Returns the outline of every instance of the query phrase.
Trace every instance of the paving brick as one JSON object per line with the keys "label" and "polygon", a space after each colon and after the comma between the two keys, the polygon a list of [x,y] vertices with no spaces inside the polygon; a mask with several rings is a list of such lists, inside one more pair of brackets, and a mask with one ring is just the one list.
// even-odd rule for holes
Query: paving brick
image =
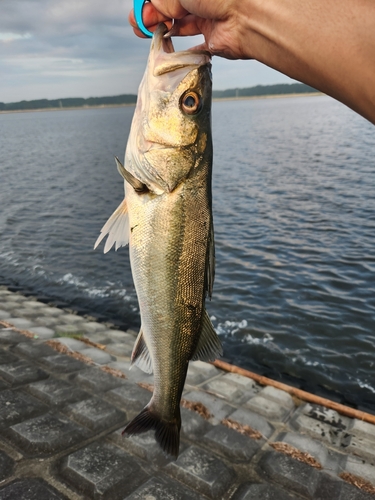
{"label": "paving brick", "polygon": [[80,372],[76,377],[76,382],[82,387],[98,392],[108,391],[124,384],[127,380],[111,375],[96,367],[92,367]]}
{"label": "paving brick", "polygon": [[333,478],[325,474],[320,473],[318,484],[314,495],[313,500],[374,500],[374,495],[366,493],[355,487],[337,478]]}
{"label": "paving brick", "polygon": [[75,324],[83,322],[85,320],[81,316],[73,314],[71,314],[63,312],[63,313],[59,319],[65,323],[71,324]]}
{"label": "paving brick", "polygon": [[201,496],[192,490],[169,478],[156,477],[149,480],[124,500],[202,500]]}
{"label": "paving brick", "polygon": [[80,351],[82,355],[84,355],[92,359],[96,364],[103,365],[107,364],[115,360],[114,356],[111,356],[109,353],[94,347],[90,347]]}
{"label": "paving brick", "polygon": [[137,382],[153,383],[153,375],[148,374],[144,372],[136,366],[130,364],[130,361],[126,361],[122,360],[123,361],[118,361],[112,362],[107,365],[112,368],[117,369],[123,372],[128,379],[132,381]]}
{"label": "paving brick", "polygon": [[75,351],[79,352],[87,348],[87,344],[81,341],[74,338],[68,337],[59,337],[55,339],[55,340],[59,342],[73,351]]}
{"label": "paving brick", "polygon": [[171,462],[166,466],[166,470],[177,479],[196,490],[212,498],[216,499],[228,489],[235,478],[235,474],[233,470],[228,468],[224,463],[215,456],[195,446],[192,446],[184,451],[175,462]]}
{"label": "paving brick", "polygon": [[287,409],[292,410],[295,406],[292,396],[286,392],[271,386],[267,386],[260,391],[260,395],[273,401],[274,401]]}
{"label": "paving brick", "polygon": [[249,426],[255,430],[259,431],[264,437],[269,438],[274,431],[274,427],[263,417],[249,410],[241,408],[229,415],[229,419],[233,420],[241,424]]}
{"label": "paving brick", "polygon": [[85,426],[94,431],[98,432],[107,428],[109,429],[115,425],[123,423],[124,425],[127,420],[126,414],[122,411],[119,410],[107,402],[95,397],[79,401],[66,407],[63,411],[71,418],[80,424]]}
{"label": "paving brick", "polygon": [[[71,324],[65,323],[67,324],[61,324],[61,317],[59,317],[60,323],[54,326],[54,329],[57,335],[62,335],[58,339],[60,342],[62,339],[77,340],[70,337],[66,337],[63,335],[79,335],[84,333],[81,327],[80,328],[80,323]],[[78,339],[77,342],[79,342]]]}
{"label": "paving brick", "polygon": [[12,316],[14,317],[21,318],[25,318],[28,320],[33,321],[33,319],[41,313],[38,310],[30,308],[23,307],[19,307],[15,309],[12,309]]}
{"label": "paving brick", "polygon": [[9,384],[8,384],[4,381],[0,379],[0,391],[7,389],[10,387]]}
{"label": "paving brick", "polygon": [[118,406],[123,407],[127,412],[129,418],[132,418],[133,414],[138,412],[150,401],[151,397],[151,393],[147,390],[142,388],[131,382],[125,380],[121,386],[107,392],[106,396],[113,402]]}
{"label": "paving brick", "polygon": [[26,479],[20,479],[13,482],[0,489],[0,500],[67,500],[67,498],[50,485],[41,479],[28,478]]}
{"label": "paving brick", "polygon": [[9,426],[40,414],[46,411],[47,407],[30,396],[17,391],[5,390],[0,393],[0,429],[3,429]]}
{"label": "paving brick", "polygon": [[272,421],[278,422],[283,422],[290,411],[277,403],[276,402],[264,397],[259,394],[249,400],[246,404],[246,406],[255,412],[260,414]]}
{"label": "paving brick", "polygon": [[2,309],[0,309],[0,320],[5,320],[10,317],[11,317],[11,314],[9,312]]}
{"label": "paving brick", "polygon": [[202,417],[196,412],[185,408],[181,408],[181,417],[182,421],[181,434],[185,437],[192,440],[197,440],[209,431],[213,427],[207,420]]}
{"label": "paving brick", "polygon": [[81,427],[64,417],[55,414],[49,413],[12,426],[7,431],[8,437],[27,453],[32,455],[56,453],[87,438],[89,434],[87,430]]}
{"label": "paving brick", "polygon": [[35,326],[37,327],[30,328],[29,331],[30,331],[36,335],[39,339],[48,339],[53,338],[55,334],[54,330],[45,326]]}
{"label": "paving brick", "polygon": [[28,383],[46,378],[48,377],[48,374],[41,369],[30,363],[27,361],[22,360],[11,363],[0,365],[0,376],[14,386],[17,385]]}
{"label": "paving brick", "polygon": [[137,334],[130,334],[130,333],[119,330],[112,329],[108,329],[104,331],[103,330],[103,334],[107,336],[110,340],[111,342],[116,343],[118,342],[123,343],[127,343],[134,344]]}
{"label": "paving brick", "polygon": [[252,439],[222,425],[219,425],[212,428],[204,437],[203,441],[213,450],[217,450],[232,461],[238,462],[243,461],[249,461],[260,448],[264,441],[259,441]]}
{"label": "paving brick", "polygon": [[342,435],[342,431],[334,427],[329,424],[315,419],[299,413],[295,415],[292,419],[290,423],[291,426],[302,433],[306,433],[317,439],[319,439],[336,446],[339,446],[341,439]]}
{"label": "paving brick", "polygon": [[7,319],[7,323],[8,322],[17,328],[22,329],[27,329],[31,327],[35,326],[33,322],[29,320],[23,318],[17,317],[15,317],[11,316],[13,317]]}
{"label": "paving brick", "polygon": [[23,342],[28,338],[23,335],[11,329],[7,329],[3,328],[1,329],[0,330],[0,345],[3,344],[7,345],[10,344],[16,344],[22,342]]}
{"label": "paving brick", "polygon": [[45,304],[42,303],[35,300],[26,300],[22,302],[22,304],[24,307],[28,307],[34,309],[42,309],[46,308]]}
{"label": "paving brick", "polygon": [[301,409],[302,413],[307,416],[328,424],[339,431],[343,431],[347,430],[351,423],[352,419],[343,416],[334,410],[323,407],[319,405],[312,404],[306,403]]}
{"label": "paving brick", "polygon": [[130,359],[133,348],[131,345],[124,344],[118,343],[109,343],[106,350],[110,353],[116,356],[129,357]]}
{"label": "paving brick", "polygon": [[352,453],[368,459],[371,461],[375,460],[375,440],[370,440],[366,438],[362,437],[358,437],[349,435],[350,434],[344,434],[342,441],[342,445],[345,449],[346,452]]}
{"label": "paving brick", "polygon": [[56,352],[49,346],[42,342],[36,341],[30,342],[22,342],[13,348],[13,352],[26,356],[33,359],[42,357],[47,356],[54,355]]}
{"label": "paving brick", "polygon": [[367,463],[363,460],[357,457],[352,456],[348,456],[345,463],[344,470],[352,474],[363,478],[371,483],[375,486],[375,465],[373,464]]}
{"label": "paving brick", "polygon": [[254,395],[260,391],[261,390],[261,386],[260,386],[253,380],[247,377],[239,375],[240,374],[230,373],[226,373],[222,378],[227,381],[230,381],[235,384],[242,388],[244,391],[253,393]]}
{"label": "paving brick", "polygon": [[2,481],[11,475],[14,467],[14,460],[7,455],[6,453],[1,450],[0,451],[0,481]]}
{"label": "paving brick", "polygon": [[[171,457],[165,454],[157,443],[155,439],[154,431],[150,431],[140,434],[131,436],[121,435],[125,425],[122,426],[110,435],[110,439],[120,447],[124,449],[128,452],[139,457],[148,462],[161,467],[169,463],[172,459]],[[180,452],[185,448],[182,442],[180,445]]]}
{"label": "paving brick", "polygon": [[39,325],[48,327],[53,328],[60,323],[60,320],[58,316],[57,317],[49,316],[37,316],[34,318],[34,322]]}
{"label": "paving brick", "polygon": [[233,412],[234,408],[227,403],[222,399],[206,393],[202,391],[192,391],[183,395],[183,398],[191,402],[199,402],[203,404],[208,410],[211,415],[209,422],[215,425],[219,424],[222,419],[226,418],[229,414]]}
{"label": "paving brick", "polygon": [[279,488],[269,484],[250,483],[246,483],[240,487],[232,498],[232,500],[295,500],[297,497],[286,492]]}
{"label": "paving brick", "polygon": [[19,360],[19,358],[10,352],[1,349],[0,352],[0,364],[7,364],[15,362]]}
{"label": "paving brick", "polygon": [[61,474],[75,489],[88,496],[88,498],[118,500],[123,499],[131,493],[149,478],[147,476],[136,460],[124,451],[116,447],[106,443],[97,442],[79,450],[65,458],[61,468]]}
{"label": "paving brick", "polygon": [[203,385],[203,389],[207,391],[225,399],[232,403],[237,404],[241,404],[245,402],[249,397],[249,393],[245,392],[242,387],[241,387],[229,380],[226,380],[223,376],[214,379]]}
{"label": "paving brick", "polygon": [[6,300],[8,301],[3,301],[1,304],[1,308],[5,310],[11,311],[19,307],[20,304],[17,302],[13,300]]}
{"label": "paving brick", "polygon": [[[102,332],[108,329],[107,328],[105,325],[97,322],[87,322],[85,321],[80,325],[83,331],[89,333]],[[91,339],[91,334],[90,337]]]}
{"label": "paving brick", "polygon": [[89,398],[89,394],[82,390],[62,380],[52,378],[48,379],[29,384],[28,389],[31,394],[51,406],[60,406]]}
{"label": "paving brick", "polygon": [[355,419],[353,420],[352,420],[349,432],[357,437],[360,437],[368,439],[375,441],[375,425],[356,419]]}
{"label": "paving brick", "polygon": [[64,314],[64,311],[58,308],[50,306],[43,308],[43,315],[46,316],[60,316]]}
{"label": "paving brick", "polygon": [[266,452],[260,461],[257,467],[259,474],[268,481],[275,482],[286,489],[304,496],[308,498],[313,498],[318,483],[319,473],[316,469],[308,465],[298,461],[282,453],[274,452]]}
{"label": "paving brick", "polygon": [[69,373],[78,371],[86,369],[87,364],[75,359],[71,356],[60,354],[55,354],[55,355],[44,357],[38,361],[45,366],[49,370],[56,373]]}
{"label": "paving brick", "polygon": [[186,383],[189,385],[198,385],[222,373],[221,371],[212,365],[199,361],[190,362],[187,374]]}

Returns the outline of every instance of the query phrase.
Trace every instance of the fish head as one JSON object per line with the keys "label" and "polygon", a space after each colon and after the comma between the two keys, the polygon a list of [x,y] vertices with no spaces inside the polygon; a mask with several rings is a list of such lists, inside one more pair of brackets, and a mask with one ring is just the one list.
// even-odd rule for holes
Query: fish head
{"label": "fish head", "polygon": [[171,192],[199,166],[203,157],[210,153],[212,157],[211,132],[211,102],[212,88],[210,54],[204,51],[185,51],[175,52],[170,38],[163,38],[167,30],[165,24],[160,24],[153,36],[147,68],[139,89],[138,97],[126,153],[126,164],[131,173],[146,185],[150,191],[160,194],[167,191]]}

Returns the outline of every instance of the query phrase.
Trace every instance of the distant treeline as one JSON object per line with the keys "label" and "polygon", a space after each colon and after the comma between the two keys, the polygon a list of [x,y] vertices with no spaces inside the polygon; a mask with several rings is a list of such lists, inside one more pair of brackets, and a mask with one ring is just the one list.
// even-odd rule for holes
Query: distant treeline
{"label": "distant treeline", "polygon": [[242,97],[271,95],[288,94],[313,93],[317,92],[317,90],[305,84],[299,83],[293,83],[291,84],[258,85],[253,87],[247,88],[228,89],[221,91],[213,91],[213,98],[219,98]]}
{"label": "distant treeline", "polygon": [[[23,101],[12,103],[4,103],[0,102],[0,111],[9,111],[41,109],[56,108],[75,108],[95,106],[134,104],[138,96],[131,94],[125,94],[116,96],[84,98],[67,98],[51,100],[47,99],[34,100],[30,101]],[[217,90],[213,91],[213,98],[220,98],[258,96],[284,94],[312,93],[317,92],[313,87],[300,83],[294,83],[290,84],[260,85],[253,87],[247,88],[229,89],[221,91]]]}
{"label": "distant treeline", "polygon": [[125,94],[125,95],[102,97],[93,97],[85,99],[83,98],[66,98],[53,100],[45,99],[27,101],[23,101],[12,103],[4,103],[0,102],[0,111],[31,110],[36,109],[84,107],[107,105],[111,105],[134,104],[138,96],[130,94]]}

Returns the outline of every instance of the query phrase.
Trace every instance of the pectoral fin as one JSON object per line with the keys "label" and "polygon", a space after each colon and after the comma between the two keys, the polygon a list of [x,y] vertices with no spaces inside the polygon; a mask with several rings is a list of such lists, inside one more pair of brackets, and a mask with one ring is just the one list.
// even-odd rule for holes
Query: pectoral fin
{"label": "pectoral fin", "polygon": [[115,157],[116,164],[118,171],[123,178],[133,187],[136,192],[141,193],[147,192],[148,190],[147,186],[135,177],[128,171],[127,171],[118,158],[119,157]]}
{"label": "pectoral fin", "polygon": [[153,372],[152,360],[147,346],[144,340],[143,333],[141,328],[137,338],[132,352],[131,359],[131,364],[138,366],[142,370],[147,373],[152,374]]}
{"label": "pectoral fin", "polygon": [[203,315],[202,324],[202,328],[199,340],[197,345],[196,350],[191,360],[194,361],[198,360],[205,361],[213,361],[217,358],[223,355],[222,345],[215,331],[206,311],[204,311]]}
{"label": "pectoral fin", "polygon": [[111,216],[101,230],[101,233],[95,243],[94,248],[95,249],[107,234],[108,236],[104,249],[104,253],[108,252],[115,243],[115,250],[123,246],[126,246],[129,242],[129,219],[126,201],[125,198],[119,206]]}

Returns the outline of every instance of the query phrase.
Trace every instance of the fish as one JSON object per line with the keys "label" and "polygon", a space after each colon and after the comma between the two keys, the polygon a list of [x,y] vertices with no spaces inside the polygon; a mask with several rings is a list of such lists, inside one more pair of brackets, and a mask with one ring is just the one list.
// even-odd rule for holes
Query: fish
{"label": "fish", "polygon": [[131,268],[141,316],[141,326],[131,357],[131,363],[146,372],[154,374],[153,394],[149,403],[124,429],[123,434],[131,435],[154,430],[156,441],[167,454],[178,458],[181,425],[180,402],[190,360],[212,361],[223,354],[222,346],[205,308],[205,297],[211,297],[214,278],[215,260],[211,181],[213,152],[212,148],[211,119],[212,84],[210,54],[204,51],[175,51],[171,39],[163,37],[168,30],[165,24],[160,24],[153,35],[147,67],[139,88],[137,102],[126,147],[124,165],[115,157],[117,168],[124,180],[125,198],[104,226],[95,244],[95,249],[107,235],[104,253],[113,246],[117,249],[128,244]]}

